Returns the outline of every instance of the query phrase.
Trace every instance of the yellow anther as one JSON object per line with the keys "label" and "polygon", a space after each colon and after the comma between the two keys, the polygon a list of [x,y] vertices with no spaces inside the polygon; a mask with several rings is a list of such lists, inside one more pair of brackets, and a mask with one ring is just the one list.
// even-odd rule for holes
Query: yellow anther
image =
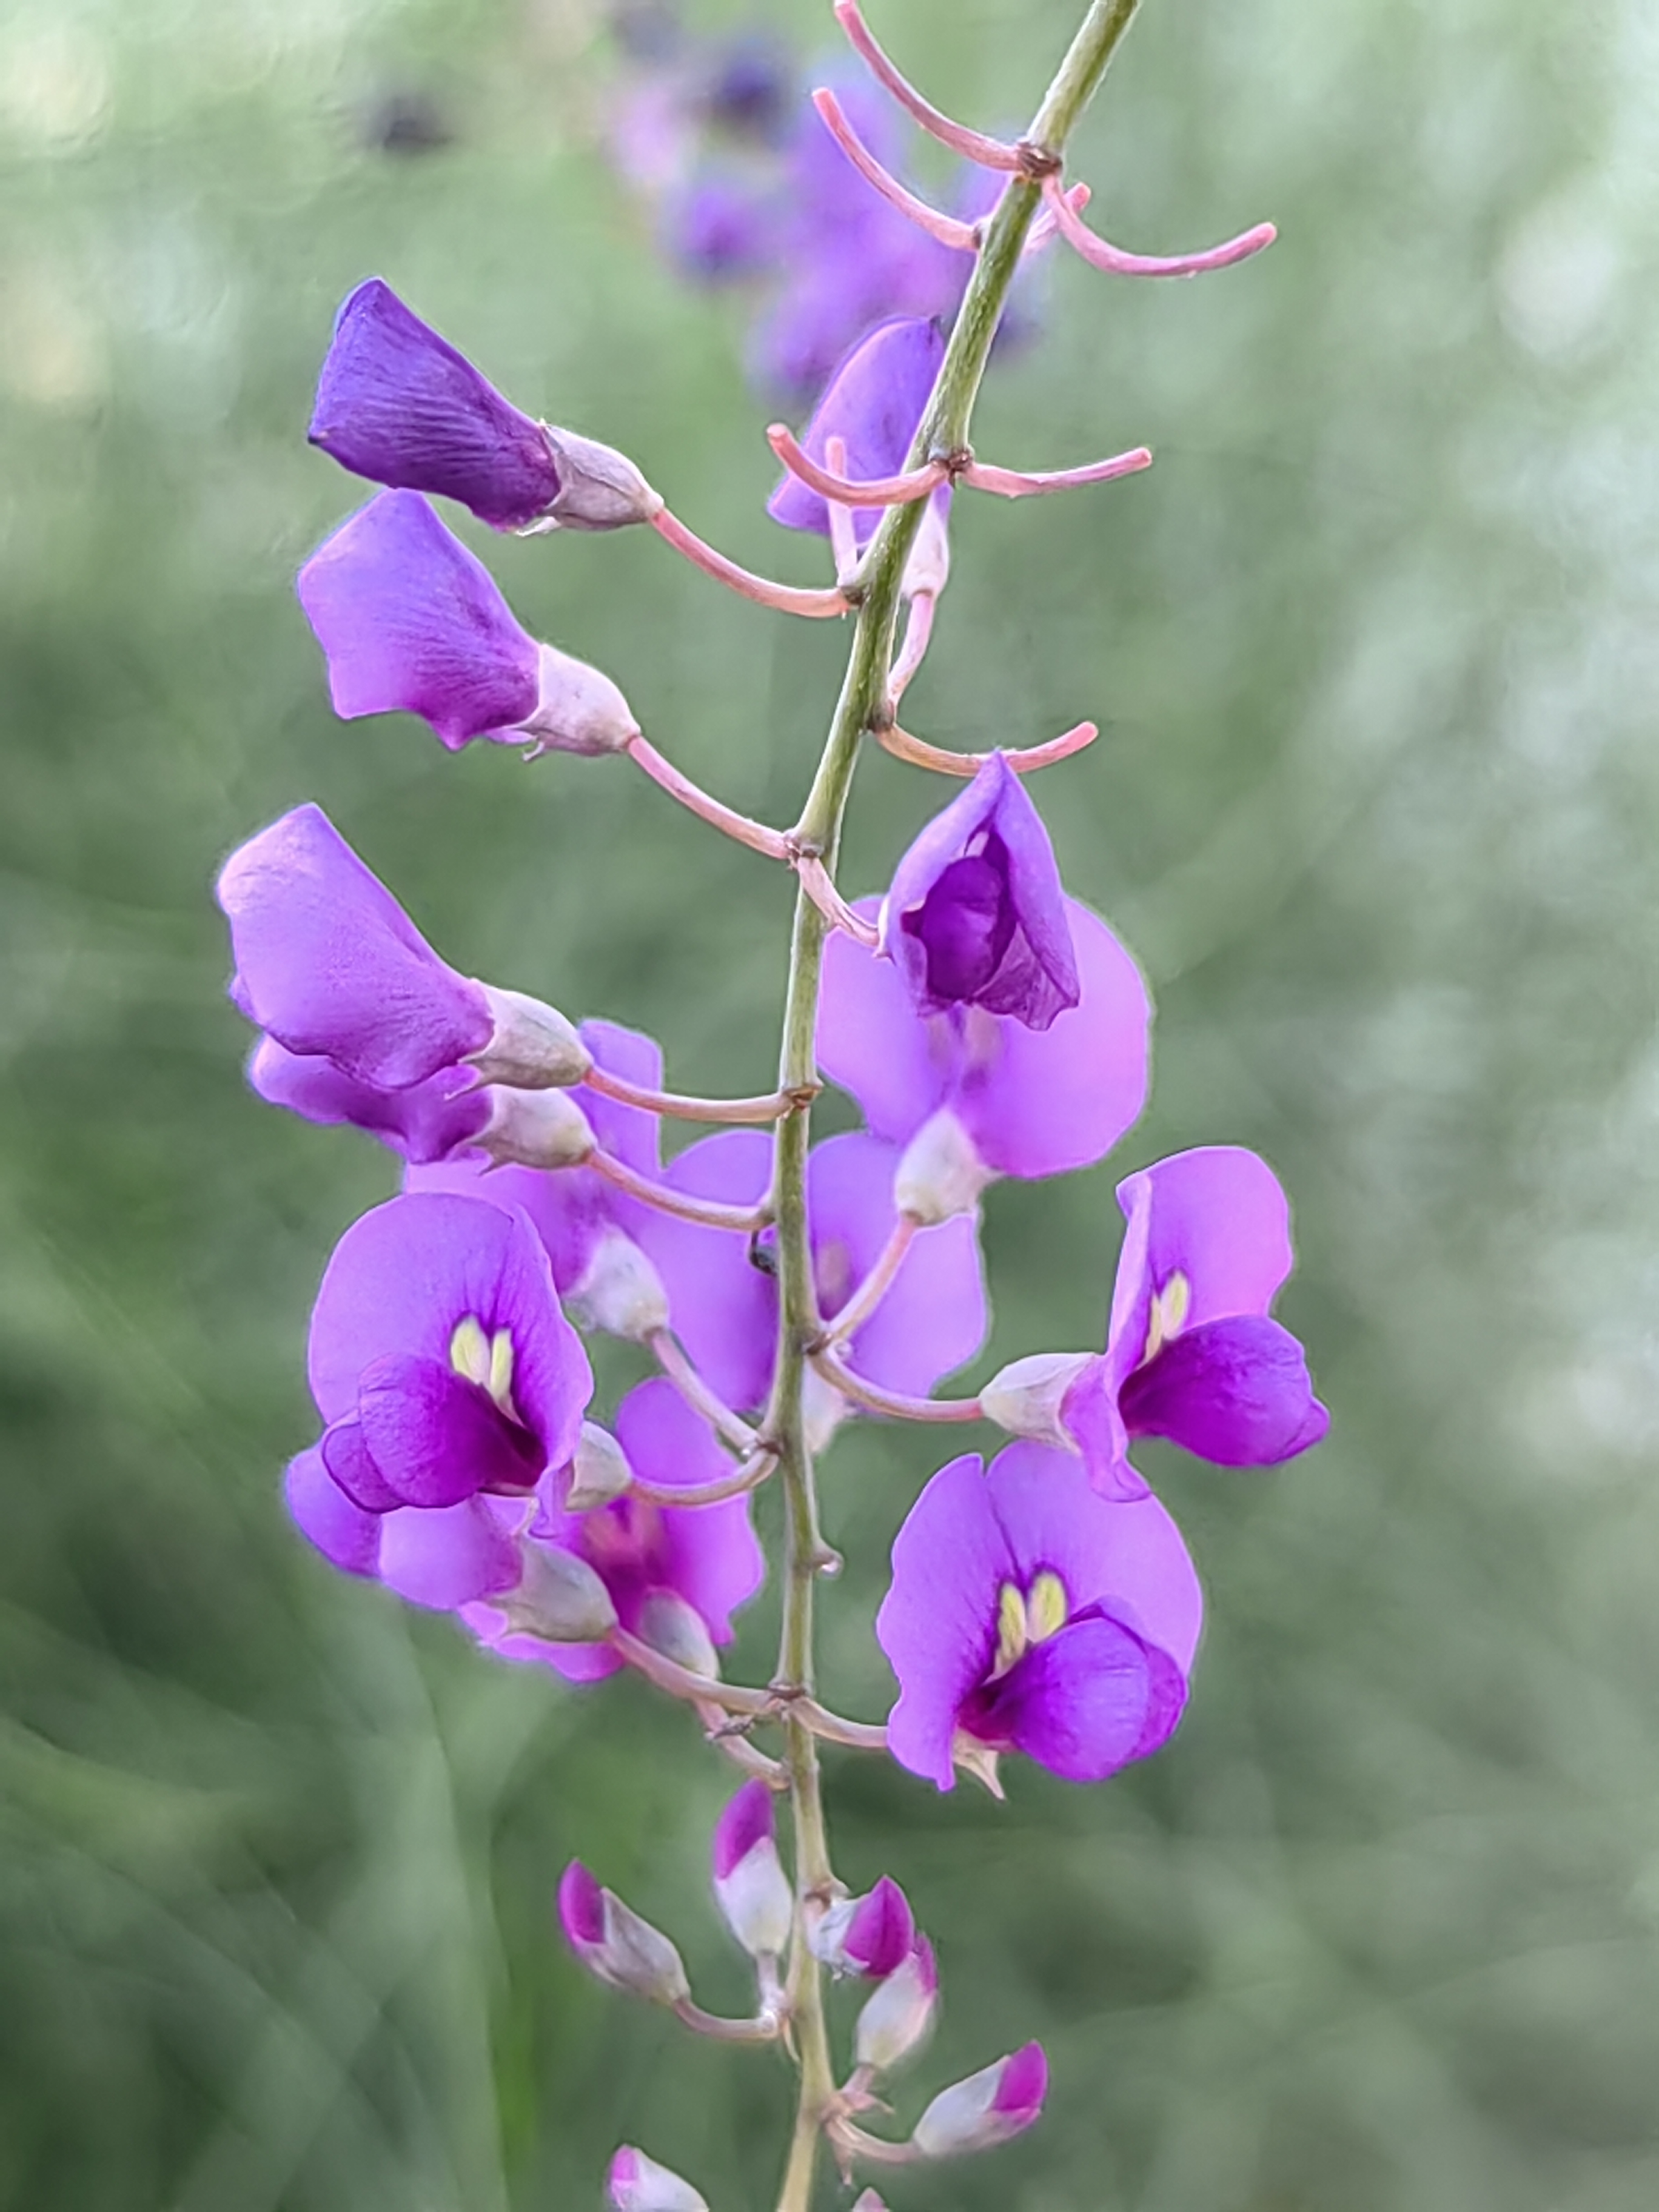
{"label": "yellow anther", "polygon": [[449,1350],[450,1364],[455,1372],[486,1389],[490,1385],[492,1361],[491,1346],[477,1317],[469,1315],[458,1324],[452,1336]]}
{"label": "yellow anther", "polygon": [[1066,1590],[1058,1574],[1045,1569],[1036,1576],[1029,1591],[1025,1607],[1029,1640],[1034,1644],[1047,1639],[1066,1625],[1070,1612]]}
{"label": "yellow anther", "polygon": [[487,1386],[492,1397],[505,1413],[512,1414],[512,1387],[514,1370],[514,1347],[510,1332],[503,1328],[494,1334],[489,1346]]}
{"label": "yellow anther", "polygon": [[1178,1269],[1171,1273],[1151,1301],[1149,1328],[1143,1359],[1151,1360],[1165,1344],[1179,1334],[1184,1325],[1192,1304],[1191,1281]]}
{"label": "yellow anther", "polygon": [[998,1641],[991,1679],[994,1680],[1007,1673],[1024,1653],[1030,1640],[1024,1596],[1016,1585],[1005,1583],[999,1595]]}

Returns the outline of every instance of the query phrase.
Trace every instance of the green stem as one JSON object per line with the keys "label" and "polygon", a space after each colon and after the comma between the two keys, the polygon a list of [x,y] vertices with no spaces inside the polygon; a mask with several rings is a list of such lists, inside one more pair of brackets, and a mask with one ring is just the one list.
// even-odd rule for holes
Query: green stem
{"label": "green stem", "polygon": [[[778,1686],[805,1693],[812,1691],[814,1580],[825,1562],[801,1396],[808,1349],[821,1330],[811,1262],[805,1190],[811,1107],[805,1102],[776,1125],[772,1200],[776,1231],[780,1329],[775,1383],[762,1433],[776,1443],[786,1502],[786,1558]],[[925,501],[888,510],[861,567],[854,636],[835,717],[794,836],[834,874],[843,818],[861,737],[884,718],[903,574]],[[810,2212],[822,2128],[834,2091],[819,1966],[805,1943],[805,1905],[830,1895],[832,1883],[815,1738],[800,1720],[786,1718],[784,1727],[794,1829],[797,1917],[787,1992],[801,2069],[797,2119],[776,2212]],[[988,227],[908,465],[913,467],[966,449],[975,399],[1030,226],[1041,203],[1039,181],[1020,177],[1011,181]],[[1094,0],[1039,110],[1026,141],[1037,171],[1054,165],[1136,9],[1137,0]],[[803,891],[794,917],[779,1089],[809,1098],[817,1081],[814,1045],[825,920]]]}

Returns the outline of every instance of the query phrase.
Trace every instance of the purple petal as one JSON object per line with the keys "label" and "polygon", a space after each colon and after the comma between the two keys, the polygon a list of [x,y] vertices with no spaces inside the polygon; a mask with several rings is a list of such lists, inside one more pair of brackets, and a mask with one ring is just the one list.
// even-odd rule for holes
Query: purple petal
{"label": "purple petal", "polygon": [[1145,984],[1131,957],[1104,922],[1073,899],[1065,901],[1080,993],[1075,1006],[1060,1011],[1045,1030],[970,1008],[960,1020],[957,1089],[952,1103],[986,1163],[1003,1174],[1034,1178],[1090,1166],[1106,1156],[1139,1116],[1146,1099],[1151,1008]]}
{"label": "purple petal", "polygon": [[975,1701],[968,1724],[988,1741],[1006,1741],[1064,1779],[1081,1783],[1101,1781],[1168,1736],[1184,1695],[1184,1679],[1171,1660],[1114,1620],[1098,1613],[1071,1623],[1029,1649],[1007,1675]]}
{"label": "purple petal", "polygon": [[[918,1014],[903,977],[893,963],[878,958],[843,932],[834,931],[825,939],[816,1051],[823,1073],[855,1098],[873,1135],[904,1146],[943,1102],[954,1084],[963,1049],[958,1030],[948,1015],[927,1018]],[[875,921],[880,902],[870,897],[857,902],[854,909],[864,920]]]}
{"label": "purple petal", "polygon": [[1178,1271],[1188,1279],[1191,1300],[1182,1325],[1188,1328],[1221,1316],[1266,1313],[1293,1265],[1287,1202],[1274,1172],[1256,1154],[1237,1146],[1198,1148],[1165,1159],[1126,1179],[1117,1191],[1121,1207],[1130,1221],[1144,1206],[1146,1224],[1146,1264],[1157,1289]]}
{"label": "purple petal", "polygon": [[953,1006],[978,1006],[1042,1031],[1066,1008],[1078,1005],[1081,989],[1059,876],[1045,829],[1018,780],[1000,754],[994,754],[965,791],[926,828],[899,863],[882,910],[880,952],[896,964],[921,1013],[939,1013]]}
{"label": "purple petal", "polygon": [[714,283],[734,282],[767,270],[776,263],[779,244],[779,212],[774,195],[747,179],[706,172],[693,178],[686,186],[671,195],[664,212],[664,239],[669,252],[690,275]]}
{"label": "purple petal", "polygon": [[293,1054],[328,1058],[349,1076],[387,1090],[420,1084],[484,1044],[494,1025],[481,988],[443,963],[390,894],[315,805],[307,805],[286,815],[233,853],[220,873],[216,896],[229,921],[237,971],[234,994],[241,1010]]}
{"label": "purple petal", "polygon": [[[810,459],[825,465],[827,441],[839,436],[847,446],[844,474],[857,481],[871,481],[903,471],[944,355],[945,340],[932,321],[895,318],[866,332],[836,366],[800,442]],[[768,502],[768,513],[785,527],[829,536],[827,503],[794,477],[787,473]],[[860,544],[872,536],[883,511],[865,507],[851,511]]]}
{"label": "purple petal", "polygon": [[1033,2041],[1010,2056],[1005,2062],[991,2110],[1020,2130],[1030,2124],[1040,2113],[1048,2091],[1048,2064],[1042,2044]]}
{"label": "purple petal", "polygon": [[320,376],[308,438],[347,469],[383,484],[452,497],[497,529],[520,528],[543,514],[558,495],[559,479],[551,449],[539,425],[506,401],[461,354],[411,313],[382,280],[370,278],[343,303]]}
{"label": "purple petal", "polygon": [[885,1875],[859,1903],[848,1924],[842,1943],[847,1960],[860,1972],[872,1978],[885,1978],[911,1954],[915,1940],[914,1917],[902,1888]]}
{"label": "purple petal", "polygon": [[477,736],[516,730],[535,714],[539,693],[538,647],[515,620],[486,568],[448,532],[423,497],[410,490],[383,491],[330,538],[300,570],[297,594],[328,661],[332,703],[343,719],[404,709],[423,717],[452,750]]}
{"label": "purple petal", "polygon": [[313,1315],[308,1358],[312,1391],[325,1419],[336,1420],[356,1409],[359,1376],[378,1359],[406,1354],[448,1366],[454,1329],[470,1317],[489,1338],[505,1329],[513,1346],[512,1394],[518,1413],[541,1445],[544,1464],[561,1465],[572,1455],[592,1383],[586,1357],[557,1304],[546,1253],[526,1217],[468,1197],[424,1194],[397,1197],[361,1218],[343,1237],[325,1272]]}
{"label": "purple petal", "polygon": [[985,1486],[1018,1586],[1026,1589],[1044,1569],[1060,1576],[1073,1616],[1097,1605],[1188,1670],[1196,1649],[1202,1620],[1202,1592],[1185,1543],[1170,1516],[1150,1493],[1129,1502],[1110,1502],[1094,1494],[1084,1466],[1069,1454],[1028,1441],[1005,1449],[992,1464]]}
{"label": "purple petal", "polygon": [[347,1075],[330,1059],[292,1054],[269,1036],[257,1046],[247,1064],[247,1080],[258,1097],[320,1125],[349,1124],[375,1135],[412,1164],[436,1163],[470,1144],[489,1118],[490,1093],[484,1087],[471,1087],[468,1071],[450,1067],[409,1088],[388,1091]]}
{"label": "purple petal", "polygon": [[605,1932],[605,1916],[602,1890],[592,1875],[580,1862],[573,1860],[567,1867],[558,1886],[556,1896],[558,1915],[567,1939],[579,1952],[603,1942]]}
{"label": "purple petal", "polygon": [[410,1502],[389,1486],[369,1451],[359,1422],[355,1417],[332,1424],[324,1435],[319,1446],[327,1473],[354,1504],[372,1514],[380,1515],[394,1510]]}
{"label": "purple petal", "polygon": [[362,1442],[386,1484],[405,1505],[448,1508],[483,1490],[526,1492],[544,1472],[544,1458],[536,1440],[501,1413],[484,1388],[457,1373],[450,1364],[416,1356],[396,1355],[373,1362],[360,1376],[358,1404]]}
{"label": "purple petal", "polygon": [[[659,1121],[649,1111],[614,1101],[585,1086],[576,1095],[604,1149],[641,1172],[653,1176],[659,1172]],[[604,1019],[589,1019],[579,1024],[581,1039],[600,1068],[645,1089],[662,1090],[664,1070],[662,1049],[648,1035]]]}
{"label": "purple petal", "polygon": [[475,1497],[444,1510],[405,1508],[382,1517],[379,1565],[380,1580],[406,1601],[430,1609],[450,1611],[515,1588],[521,1573],[517,1549],[483,1498]]}
{"label": "purple petal", "polygon": [[[701,1615],[714,1644],[724,1645],[732,1639],[732,1613],[759,1590],[765,1578],[765,1559],[750,1525],[750,1500],[741,1496],[714,1505],[686,1510],[659,1509],[662,1550],[653,1579],[657,1586],[675,1589]],[[716,1480],[731,1471],[732,1463],[709,1430],[666,1379],[657,1376],[634,1388],[617,1407],[615,1431],[630,1463],[642,1480],[660,1486],[695,1485]]]}
{"label": "purple petal", "polygon": [[726,1804],[715,1825],[711,1848],[712,1871],[716,1881],[726,1880],[757,1843],[772,1840],[775,1832],[773,1794],[767,1784],[757,1778],[744,1784]]}
{"label": "purple petal", "polygon": [[1243,1467],[1276,1464],[1322,1440],[1328,1426],[1328,1413],[1315,1397],[1302,1346],[1280,1324],[1261,1316],[1240,1316],[1184,1329],[1127,1378],[1120,1397],[1121,1415],[1130,1435],[1164,1436],[1216,1464]]}
{"label": "purple petal", "polygon": [[951,1747],[960,1707],[987,1672],[994,1650],[999,1590],[1014,1574],[1014,1564],[977,1455],[965,1455],[939,1471],[921,1492],[894,1542],[892,1583],[877,1616],[876,1635],[900,1685],[900,1696],[888,1719],[889,1746],[896,1760],[945,1790],[954,1786]]}
{"label": "purple petal", "polygon": [[[740,1410],[759,1406],[769,1385],[775,1351],[776,1302],[774,1281],[750,1261],[746,1239],[728,1232],[701,1227],[641,1208],[631,1231],[658,1267],[669,1294],[675,1328],[695,1364],[725,1402]],[[759,1130],[732,1129],[703,1139],[676,1156],[663,1178],[672,1188],[695,1194],[744,1205],[757,1201],[769,1186],[772,1140]]]}
{"label": "purple petal", "polygon": [[313,1547],[341,1571],[371,1578],[377,1573],[382,1519],[358,1505],[330,1478],[320,1447],[313,1447],[290,1462],[284,1477],[285,1498],[292,1518]]}
{"label": "purple petal", "polygon": [[[919,1232],[878,1311],[852,1339],[849,1363],[856,1371],[890,1389],[924,1396],[945,1376],[972,1359],[983,1343],[989,1319],[977,1233],[974,1220],[963,1217]],[[855,1133],[833,1138],[814,1148],[808,1163],[808,1195],[815,1273],[823,1317],[831,1320],[878,1260],[896,1222],[891,1188],[899,1153],[872,1137]]]}

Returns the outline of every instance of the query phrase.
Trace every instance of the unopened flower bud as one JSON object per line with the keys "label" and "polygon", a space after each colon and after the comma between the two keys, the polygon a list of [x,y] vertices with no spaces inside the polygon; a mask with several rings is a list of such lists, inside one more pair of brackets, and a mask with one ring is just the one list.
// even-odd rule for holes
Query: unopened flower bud
{"label": "unopened flower bud", "polygon": [[617,1624],[617,1612],[605,1582],[586,1561],[561,1548],[522,1540],[520,1547],[523,1571],[519,1585],[495,1602],[511,1632],[526,1633],[552,1643],[597,1643],[605,1640]]}
{"label": "unopened flower bud", "polygon": [[482,988],[495,1027],[485,1046],[467,1056],[467,1064],[477,1070],[481,1083],[533,1091],[568,1087],[580,1082],[594,1064],[574,1025],[556,1010],[526,994],[483,983]]}
{"label": "unopened flower bud", "polygon": [[578,1326],[642,1344],[669,1324],[669,1304],[666,1291],[653,1262],[635,1242],[619,1229],[607,1229],[601,1236],[566,1302]]}
{"label": "unopened flower bud", "polygon": [[538,647],[538,697],[533,711],[514,729],[533,740],[532,756],[551,749],[592,757],[619,751],[640,734],[639,725],[619,688],[600,671],[544,642]]}
{"label": "unopened flower bud", "polygon": [[889,2212],[884,2201],[873,2189],[867,2189],[862,2191],[851,2208],[851,2212]]}
{"label": "unopened flower bud", "polygon": [[1097,1356],[1087,1354],[1042,1353],[1018,1359],[1002,1368],[980,1392],[980,1405],[986,1418],[1011,1433],[1076,1454],[1079,1447],[1063,1423],[1062,1403],[1077,1378]]}
{"label": "unopened flower bud", "polygon": [[562,527],[580,531],[601,532],[651,520],[665,504],[633,462],[617,450],[563,428],[543,423],[542,427],[559,475],[559,492],[531,531]]}
{"label": "unopened flower bud", "polygon": [[641,1607],[637,1626],[639,1638],[687,1671],[714,1682],[720,1679],[719,1658],[702,1617],[685,1598],[672,1589],[659,1588],[648,1592]]}
{"label": "unopened flower bud", "polygon": [[673,2006],[690,1996],[684,1967],[672,1942],[599,1884],[580,1861],[572,1861],[560,1881],[557,1902],[562,1930],[580,1961],[599,1979],[658,2003]]}
{"label": "unopened flower bud", "polygon": [[838,1975],[856,1974],[880,1980],[895,1973],[915,1948],[914,1917],[901,1887],[889,1877],[883,1876],[870,1893],[862,1897],[839,1900],[817,1917],[808,1936],[812,1954]]}
{"label": "unopened flower bud", "polygon": [[981,1193],[994,1177],[962,1123],[949,1108],[941,1108],[925,1122],[905,1149],[895,1175],[893,1194],[897,1209],[927,1227],[975,1212]]}
{"label": "unopened flower bud", "polygon": [[743,1784],[724,1809],[714,1832],[711,1856],[714,1889],[719,1907],[738,1942],[754,1957],[778,1957],[787,1946],[793,1923],[793,1899],[775,1847],[773,1794],[766,1784],[757,1778]]}
{"label": "unopened flower bud", "polygon": [[607,2176],[607,2196],[614,2212],[709,2212],[705,2198],[686,2181],[635,2148],[623,2147],[615,2154]]}
{"label": "unopened flower bud", "polygon": [[925,1937],[918,1939],[913,1950],[878,1986],[860,2012],[855,2033],[855,2057],[858,2064],[880,2073],[890,2069],[918,2047],[931,2028],[937,2008],[938,1978],[932,1947]]}
{"label": "unopened flower bud", "polygon": [[495,1165],[515,1164],[547,1170],[580,1166],[596,1147],[595,1135],[580,1108],[563,1091],[526,1091],[492,1087],[489,1115],[482,1130],[470,1142],[488,1154]]}
{"label": "unopened flower bud", "polygon": [[1047,2062],[1041,2045],[1034,2042],[940,2093],[926,2109],[912,2134],[912,2143],[925,2158],[935,2159],[989,2148],[1023,2131],[1039,2117],[1047,2092]]}
{"label": "unopened flower bud", "polygon": [[595,1510],[626,1493],[633,1481],[633,1470],[618,1441],[598,1424],[584,1420],[571,1466],[569,1484],[562,1503],[566,1513],[581,1514]]}

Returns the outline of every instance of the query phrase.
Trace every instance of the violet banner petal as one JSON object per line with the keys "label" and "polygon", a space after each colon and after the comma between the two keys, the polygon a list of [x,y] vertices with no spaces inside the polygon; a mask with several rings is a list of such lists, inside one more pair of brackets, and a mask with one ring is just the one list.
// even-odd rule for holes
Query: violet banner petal
{"label": "violet banner petal", "polygon": [[1071,1455],[1031,1441],[1011,1444],[992,1462],[985,1487],[1019,1588],[1025,1590],[1045,1569],[1060,1576],[1072,1616],[1096,1604],[1188,1668],[1196,1649],[1202,1620],[1202,1591],[1187,1547],[1170,1514],[1151,1493],[1120,1503],[1097,1496],[1083,1464]]}
{"label": "violet banner petal", "polygon": [[343,719],[400,710],[422,716],[451,750],[479,736],[514,732],[534,715],[540,693],[538,646],[519,625],[486,568],[446,527],[424,498],[414,491],[389,490],[377,495],[322,544],[298,572],[297,594],[327,659],[332,703]]}
{"label": "violet banner petal", "polygon": [[349,1076],[327,1058],[291,1053],[270,1036],[256,1047],[246,1065],[247,1081],[260,1097],[322,1126],[349,1124],[375,1136],[414,1165],[440,1163],[475,1139],[489,1118],[490,1093],[482,1087],[471,1087],[468,1070],[449,1067],[408,1088],[387,1091]]}
{"label": "violet banner petal", "polygon": [[475,1497],[443,1510],[405,1508],[382,1517],[379,1579],[408,1601],[432,1610],[454,1610],[467,1603],[502,1594],[516,1586],[521,1573],[517,1549],[483,1498]]}
{"label": "violet banner petal", "polygon": [[1103,1780],[1136,1756],[1151,1713],[1158,1703],[1148,1648],[1132,1632],[1102,1614],[1069,1624],[1031,1648],[990,1693],[992,1725],[1018,1749],[1064,1779],[1085,1784]]}
{"label": "violet banner petal", "polygon": [[544,1460],[536,1438],[502,1415],[485,1389],[457,1373],[450,1364],[416,1356],[394,1355],[371,1363],[359,1378],[358,1405],[362,1438],[376,1468],[402,1504],[433,1508],[450,1507],[483,1490],[527,1492],[543,1472]]}
{"label": "violet banner petal", "polygon": [[1216,1146],[1194,1149],[1158,1162],[1121,1184],[1117,1198],[1127,1217],[1143,1190],[1147,1204],[1147,1265],[1158,1288],[1177,1271],[1186,1277],[1191,1292],[1185,1328],[1231,1315],[1265,1314],[1294,1264],[1286,1198],[1272,1169],[1255,1153],[1239,1146]]}
{"label": "violet banner petal", "polygon": [[[988,1309],[976,1226],[971,1218],[962,1217],[917,1233],[880,1307],[853,1339],[848,1364],[880,1385],[910,1395],[927,1395],[945,1375],[967,1364],[981,1347],[988,1326]],[[815,1276],[823,1317],[831,1321],[880,1255],[896,1223],[892,1190],[899,1150],[861,1132],[834,1137],[813,1148],[808,1162],[808,1197]]]}
{"label": "violet banner petal", "polygon": [[1320,1440],[1328,1426],[1328,1413],[1314,1396],[1303,1347],[1286,1329],[1266,1316],[1245,1315],[1185,1328],[1127,1378],[1119,1398],[1122,1418],[1130,1434],[1166,1437],[1202,1458],[1223,1466],[1275,1465]]}
{"label": "violet banner petal", "polygon": [[[844,475],[856,481],[871,481],[902,472],[945,352],[945,339],[932,321],[894,317],[865,333],[836,367],[799,443],[811,459],[826,466],[828,440],[838,436],[846,447]],[[829,536],[830,520],[826,501],[787,471],[768,502],[768,514],[786,527]],[[866,543],[879,522],[882,509],[854,508],[851,511],[859,543]]]}
{"label": "violet banner petal", "polygon": [[374,277],[357,286],[339,309],[330,349],[321,370],[308,437],[348,470],[385,485],[453,497],[497,529],[521,528],[544,514],[561,486],[551,449],[540,425],[508,403],[458,350],[412,313],[383,281]]}
{"label": "violet banner petal", "polygon": [[[902,1146],[945,1100],[958,1063],[961,1050],[949,1017],[919,1017],[904,979],[894,963],[879,958],[845,933],[835,931],[825,939],[816,1051],[823,1074],[854,1096],[873,1135]],[[855,902],[854,910],[865,921],[875,921],[880,901],[868,897]]]}
{"label": "violet banner petal", "polygon": [[235,997],[244,1012],[292,1053],[328,1058],[349,1076],[386,1090],[411,1086],[449,1066],[487,1042],[493,1024],[482,988],[448,967],[425,941],[394,898],[314,805],[296,807],[236,850],[221,870],[216,896],[229,922],[237,970]]}
{"label": "violet banner petal", "polygon": [[313,1546],[338,1570],[361,1577],[374,1577],[377,1571],[383,1518],[358,1506],[329,1475],[320,1447],[314,1447],[296,1456],[288,1466],[284,1479],[285,1500],[293,1520]]}
{"label": "violet banner petal", "polygon": [[921,1492],[894,1542],[892,1582],[877,1617],[876,1635],[900,1685],[900,1696],[888,1719],[889,1747],[896,1761],[945,1790],[954,1786],[951,1747],[960,1707],[988,1669],[995,1644],[1000,1590],[1016,1570],[977,1455],[965,1455],[939,1471]]}
{"label": "violet banner petal", "polygon": [[332,1424],[321,1438],[319,1448],[329,1475],[356,1506],[377,1516],[397,1509],[409,1502],[387,1483],[368,1449],[359,1421],[354,1417]]}

